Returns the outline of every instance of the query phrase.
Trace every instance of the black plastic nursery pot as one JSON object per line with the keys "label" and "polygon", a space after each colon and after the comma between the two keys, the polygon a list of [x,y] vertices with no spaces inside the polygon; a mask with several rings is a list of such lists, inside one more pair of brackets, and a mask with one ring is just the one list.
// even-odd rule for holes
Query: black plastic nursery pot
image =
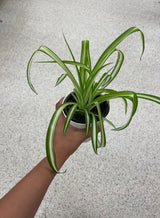
{"label": "black plastic nursery pot", "polygon": [[[78,124],[84,124],[85,126],[85,116],[83,112],[81,112],[77,111],[72,118],[72,121]],[[101,112],[103,117],[106,117],[108,114],[110,109],[109,104],[109,102],[107,101],[103,102],[100,105]],[[65,98],[63,103],[70,102],[76,102],[76,101],[73,96],[73,92],[71,93]],[[91,113],[92,111],[96,116],[97,114],[96,118],[98,122],[99,121],[98,112],[96,106],[95,107],[91,109]],[[69,111],[72,106],[73,105],[70,105],[66,107],[63,112],[67,117],[67,115]],[[98,97],[101,95],[97,96]],[[75,96],[75,93],[74,94]]]}

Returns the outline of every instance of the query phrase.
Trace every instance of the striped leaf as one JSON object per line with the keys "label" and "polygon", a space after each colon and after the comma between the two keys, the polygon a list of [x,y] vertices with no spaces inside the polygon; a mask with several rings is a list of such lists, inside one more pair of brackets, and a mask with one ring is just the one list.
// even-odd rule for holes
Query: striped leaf
{"label": "striped leaf", "polygon": [[116,126],[112,123],[114,122],[112,122],[108,119],[107,118],[103,118],[104,122],[105,121],[115,129],[116,129]]}
{"label": "striped leaf", "polygon": [[115,129],[112,130],[118,131],[122,130],[129,126],[130,123],[133,117],[136,112],[138,104],[138,99],[136,93],[133,92],[131,99],[132,97],[131,102],[132,100],[132,111],[129,119],[126,124],[122,126]]}
{"label": "striped leaf", "polygon": [[[84,64],[83,64],[79,62],[72,61],[66,60],[62,60],[62,61],[64,64],[78,66],[85,69],[89,74],[91,73],[90,69]],[[55,61],[37,61],[34,63],[58,63]]]}
{"label": "striped leaf", "polygon": [[110,62],[100,67],[97,71],[97,73],[101,71],[102,69],[111,64],[113,64],[113,62]]}
{"label": "striped leaf", "polygon": [[67,74],[60,74],[62,75],[58,78],[55,86],[58,86],[67,76]]}
{"label": "striped leaf", "polygon": [[91,112],[92,119],[91,134],[92,146],[95,153],[97,154],[98,142],[98,131],[97,120],[94,114]]}
{"label": "striped leaf", "polygon": [[74,103],[73,104],[73,105],[70,109],[65,120],[64,128],[63,131],[64,135],[65,135],[71,120],[78,106],[78,104]]}
{"label": "striped leaf", "polygon": [[[105,84],[105,86],[106,88],[117,75],[118,73],[119,72],[124,60],[124,56],[122,52],[120,50],[116,49],[112,52],[118,51],[116,52],[118,52],[118,55],[116,63],[114,67],[110,69],[113,69],[111,73],[109,74],[110,78]],[[94,81],[92,76],[89,78],[91,78],[90,80],[92,81],[88,82],[91,84],[87,85],[88,87],[86,93],[86,100],[87,98],[87,93],[88,95],[90,88],[91,90],[91,85],[93,81]],[[99,85],[98,83],[102,81],[100,80],[97,84],[97,88]],[[110,71],[109,69],[109,71],[108,74]]]}
{"label": "striped leaf", "polygon": [[158,96],[156,96],[148,94],[140,93],[136,93],[138,98],[142,98],[143,99],[152,101],[156,103],[160,104],[160,97]]}
{"label": "striped leaf", "polygon": [[[114,93],[118,92],[112,89],[107,89],[101,88],[103,89],[98,89],[94,95],[93,96],[93,100],[96,96],[101,95],[103,94],[101,93],[105,93],[112,94],[110,93]],[[127,106],[128,108],[127,100],[123,97],[121,97],[125,104],[125,115],[127,112]]]}
{"label": "striped leaf", "polygon": [[31,81],[30,72],[30,70],[32,62],[34,56],[37,52],[36,50],[32,55],[30,59],[29,60],[27,67],[27,79],[29,86],[34,93],[37,94],[38,94],[33,85]]}
{"label": "striped leaf", "polygon": [[103,88],[107,85],[105,85],[108,80],[109,80],[111,76],[110,77],[109,73],[113,68],[113,67],[110,69],[105,73],[104,73],[97,83],[95,85],[93,90],[92,97],[93,99],[97,94],[96,95],[97,90],[101,87]]}
{"label": "striped leaf", "polygon": [[[119,92],[115,92],[107,94],[105,94],[97,98],[96,99],[96,100],[99,104],[107,100],[118,98],[126,98],[130,100],[133,104],[132,105],[132,111],[129,119],[127,123],[121,127],[119,127],[115,129],[114,130],[118,131],[123,129],[127,127],[130,123],[137,109],[138,103],[138,99],[136,93],[135,93],[131,91],[121,91]],[[108,88],[106,92],[108,93]],[[103,93],[105,90],[104,88]],[[93,101],[92,103],[94,103]]]}
{"label": "striped leaf", "polygon": [[55,61],[56,61],[59,66],[66,72],[68,76],[71,80],[74,86],[77,90],[80,90],[79,86],[75,78],[69,69],[57,55],[51,50],[47,47],[46,46],[42,46],[36,51],[40,51],[44,53],[54,60]]}
{"label": "striped leaf", "polygon": [[86,129],[86,136],[87,136],[89,131],[90,125],[90,117],[88,112],[85,108],[84,110],[85,117]]}
{"label": "striped leaf", "polygon": [[117,75],[119,72],[124,60],[124,56],[123,52],[117,49],[114,50],[118,52],[118,55],[117,60],[112,72],[111,72],[110,76],[111,76],[109,81],[107,81],[107,83],[105,85],[106,88],[113,80]]}
{"label": "striped leaf", "polygon": [[[63,33],[63,37],[68,48],[74,62],[76,62],[75,58],[69,45],[64,34]],[[77,66],[78,65],[75,65],[77,72],[78,76],[79,74],[79,70]]]}
{"label": "striped leaf", "polygon": [[130,28],[124,32],[110,44],[102,54],[98,60],[93,70],[93,73],[96,72],[99,67],[103,66],[103,65],[108,58],[119,44],[127,37],[131,34],[135,32],[140,32],[142,41],[142,49],[141,58],[144,52],[145,46],[144,35],[142,31],[136,27],[132,27]]}
{"label": "striped leaf", "polygon": [[86,53],[86,57],[88,61],[87,64],[88,65],[90,70],[92,69],[91,62],[90,52],[89,47],[89,43],[87,49]]}
{"label": "striped leaf", "polygon": [[39,49],[34,52],[29,61],[27,67],[27,77],[28,83],[31,89],[37,94],[37,93],[33,86],[31,82],[30,75],[30,71],[32,60],[35,54],[39,51],[44,53],[54,60],[61,68],[65,71],[72,82],[77,91],[78,95],[80,95],[80,88],[75,78],[69,69],[57,55],[51,50],[45,46],[41,46]]}
{"label": "striped leaf", "polygon": [[106,139],[104,126],[103,119],[101,111],[100,106],[98,102],[94,102],[95,106],[97,107],[98,115],[100,123],[101,131],[101,146],[104,147],[106,146]]}
{"label": "striped leaf", "polygon": [[127,111],[128,105],[127,101],[123,96],[122,99],[125,105],[125,114],[127,114]]}
{"label": "striped leaf", "polygon": [[101,86],[101,88],[106,88],[108,86],[106,85],[107,83],[111,78],[111,75],[108,75],[108,77],[106,77],[106,81],[105,79]]}
{"label": "striped leaf", "polygon": [[[85,65],[88,65],[88,60],[87,58],[89,46],[89,42],[88,40],[84,40],[82,41],[81,52],[81,57],[80,62]],[[88,74],[87,76],[86,71],[85,69],[80,67],[80,73],[79,75],[81,79],[79,80],[81,80],[82,88],[83,90],[85,87],[87,78]]]}
{"label": "striped leaf", "polygon": [[141,58],[144,52],[145,46],[144,35],[142,31],[136,27],[131,27],[123,33],[117,38],[107,47],[98,60],[94,67],[92,71],[92,77],[89,78],[87,82],[86,91],[86,97],[85,101],[87,99],[91,89],[93,83],[97,75],[99,67],[100,69],[106,61],[110,56],[115,51],[117,46],[127,37],[131,34],[135,32],[140,32],[142,41],[142,49]]}
{"label": "striped leaf", "polygon": [[50,121],[50,123],[48,127],[46,138],[46,152],[48,161],[50,165],[54,172],[59,173],[59,171],[57,167],[56,160],[56,155],[54,149],[54,136],[57,123],[60,116],[62,112],[66,106],[71,105],[71,103],[65,103],[61,105],[60,105],[54,113]]}

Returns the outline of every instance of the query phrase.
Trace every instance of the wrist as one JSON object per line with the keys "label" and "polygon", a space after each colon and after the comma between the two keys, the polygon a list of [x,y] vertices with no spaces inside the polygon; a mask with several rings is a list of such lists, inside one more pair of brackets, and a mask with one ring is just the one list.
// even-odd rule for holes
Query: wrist
{"label": "wrist", "polygon": [[[69,157],[71,155],[66,154],[68,153],[63,150],[56,147],[55,149],[56,157],[56,161],[57,167],[60,171],[60,169],[64,163]],[[43,168],[47,171],[53,174],[54,173],[55,173],[51,167],[48,161],[47,157],[46,157],[42,160],[43,164]]]}
{"label": "wrist", "polygon": [[55,147],[56,161],[58,169],[60,169],[64,163],[69,157],[70,156],[68,152],[65,148],[66,147],[56,146]]}
{"label": "wrist", "polygon": [[58,162],[64,162],[69,158],[71,154],[70,149],[70,144],[73,144],[66,140],[55,140],[54,145],[54,149],[56,156],[57,163]]}
{"label": "wrist", "polygon": [[44,171],[52,175],[54,175],[54,172],[50,166],[48,160],[46,156],[42,161],[42,166]]}

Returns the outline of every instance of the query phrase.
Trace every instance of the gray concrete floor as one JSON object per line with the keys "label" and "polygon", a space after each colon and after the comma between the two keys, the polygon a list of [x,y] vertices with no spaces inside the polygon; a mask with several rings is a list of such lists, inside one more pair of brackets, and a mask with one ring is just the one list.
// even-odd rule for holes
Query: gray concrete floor
{"label": "gray concrete floor", "polygon": [[[118,47],[125,53],[125,60],[120,73],[110,87],[117,90],[130,90],[160,95],[160,2],[156,0],[119,0],[104,0],[100,1],[90,0],[75,1],[71,0],[31,0],[4,0],[0,0],[0,89],[1,93],[0,116],[0,195],[1,197],[45,156],[45,138],[47,126],[54,111],[56,102],[73,89],[69,79],[58,87],[54,87],[56,80],[62,71],[57,65],[50,65],[34,64],[32,68],[32,81],[39,93],[38,97],[29,89],[26,78],[26,69],[27,63],[33,51],[43,44],[51,48],[63,59],[70,58],[62,36],[62,31],[66,36],[78,60],[80,53],[81,40],[86,39],[90,40],[90,47],[93,64],[103,51],[118,35],[131,26],[137,26],[144,32],[146,41],[146,49],[141,62],[139,60],[141,49],[141,41],[139,32],[129,37]],[[95,155],[89,142],[81,146],[76,152],[65,164],[63,168],[68,170],[65,175],[58,175],[51,185],[35,217],[82,218],[101,218],[110,217],[143,218],[160,217],[160,137],[159,133],[160,125],[160,108],[158,104],[139,100],[138,111],[128,129],[118,132],[110,131],[110,126],[106,125],[107,147],[99,151],[99,156]],[[111,104],[111,112],[109,116],[119,126],[125,119],[123,106],[123,102],[114,100]],[[37,54],[35,60],[45,59],[43,55]]]}

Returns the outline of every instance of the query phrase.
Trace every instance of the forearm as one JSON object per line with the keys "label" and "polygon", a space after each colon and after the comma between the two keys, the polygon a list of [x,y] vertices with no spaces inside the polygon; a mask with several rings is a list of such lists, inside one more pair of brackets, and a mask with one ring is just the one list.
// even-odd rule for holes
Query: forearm
{"label": "forearm", "polygon": [[[14,187],[0,200],[0,218],[32,218],[35,214],[49,186],[54,177],[57,174],[53,172],[48,163],[47,158],[45,158],[31,171]],[[56,161],[58,169],[60,169],[64,162],[68,159],[70,155],[74,153],[79,146],[86,138],[91,136],[91,128],[87,137],[86,137],[85,133],[85,129],[81,130],[74,127],[70,125],[67,130],[66,135],[63,134],[63,130],[65,121],[65,117],[61,114],[61,115],[58,121],[55,133],[54,142],[54,148],[56,155]],[[62,98],[56,106],[57,109],[62,102]]]}
{"label": "forearm", "polygon": [[[0,200],[0,218],[29,218],[34,217],[35,214],[48,188],[51,182],[55,176],[56,174],[53,172],[48,163],[47,158],[45,158],[32,170],[14,187]],[[66,159],[67,158],[63,156],[59,156],[57,160],[57,164],[59,168],[62,166]]]}

